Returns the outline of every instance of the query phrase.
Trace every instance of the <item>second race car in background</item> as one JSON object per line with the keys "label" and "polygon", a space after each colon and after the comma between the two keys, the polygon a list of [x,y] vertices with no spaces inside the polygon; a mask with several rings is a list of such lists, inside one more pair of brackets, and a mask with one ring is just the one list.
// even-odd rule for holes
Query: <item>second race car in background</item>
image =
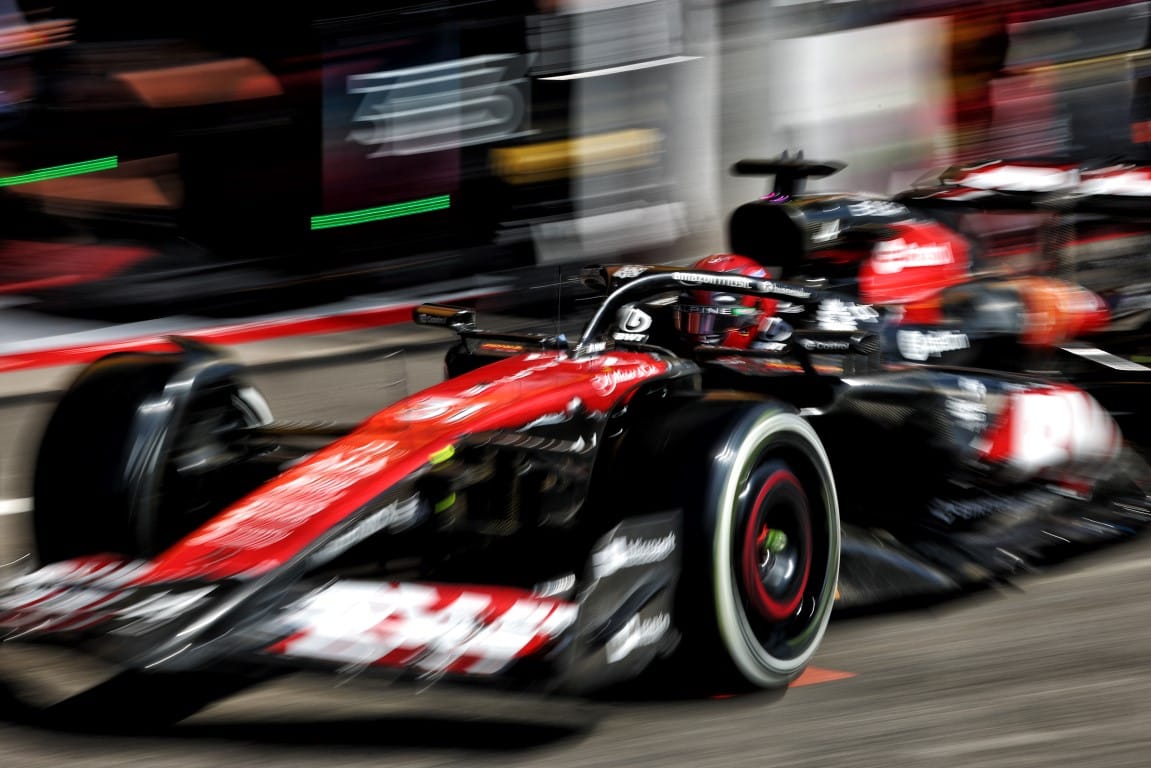
{"label": "second race car in background", "polygon": [[805,193],[804,180],[832,175],[845,164],[813,161],[786,155],[770,159],[740,161],[734,173],[775,176],[767,195],[736,208],[729,220],[731,251],[752,256],[786,279],[807,281],[849,294],[861,305],[886,307],[898,317],[885,325],[884,358],[896,364],[933,362],[1003,370],[1038,372],[1087,387],[1102,400],[1139,444],[1151,443],[1143,412],[1144,390],[1150,381],[1148,321],[1151,316],[1151,259],[1146,256],[1151,208],[1145,202],[1150,173],[1125,164],[1080,164],[1058,161],[997,161],[927,173],[910,189],[892,197],[856,192]]}
{"label": "second race car in background", "polygon": [[805,179],[828,177],[844,167],[845,163],[813,161],[785,154],[775,158],[742,160],[732,167],[735,174],[774,176],[768,194],[739,206],[729,218],[729,250],[752,257],[786,279],[820,278],[835,287],[853,290],[865,304],[910,305],[928,301],[945,288],[975,279],[1018,275],[1055,277],[1078,284],[1102,296],[1111,315],[1105,326],[1091,326],[1090,331],[1132,332],[1148,324],[1151,308],[1143,297],[1151,288],[1151,259],[1145,256],[1151,244],[1151,168],[1120,162],[1079,163],[1057,160],[997,160],[927,172],[908,189],[889,197],[860,191],[805,193]]}

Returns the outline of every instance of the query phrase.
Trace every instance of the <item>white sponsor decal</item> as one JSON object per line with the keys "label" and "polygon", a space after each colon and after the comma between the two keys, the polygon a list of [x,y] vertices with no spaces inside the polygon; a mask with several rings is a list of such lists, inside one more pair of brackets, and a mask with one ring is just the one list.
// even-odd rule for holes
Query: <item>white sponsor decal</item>
{"label": "white sponsor decal", "polygon": [[901,238],[879,242],[875,247],[871,261],[872,268],[878,274],[896,274],[907,268],[913,268],[946,265],[954,262],[950,243],[930,244],[911,244]]}
{"label": "white sponsor decal", "polygon": [[1033,471],[1081,460],[1107,460],[1116,453],[1119,440],[1118,430],[1113,420],[1098,402],[1080,390],[1063,388],[1019,393],[1012,397],[1013,430],[1011,448],[1011,464],[1026,470]]}
{"label": "white sponsor decal", "polygon": [[464,589],[443,590],[432,584],[375,584],[360,582],[337,582],[314,593],[283,615],[284,627],[294,634],[280,650],[285,655],[364,665],[410,666],[429,673],[452,671],[474,674],[495,674],[513,660],[559,635],[575,621],[578,608],[573,604],[525,596],[500,609],[490,594]]}
{"label": "white sponsor decal", "polygon": [[858,217],[874,216],[883,217],[891,217],[910,216],[907,208],[901,204],[886,200],[867,200],[852,203],[847,206],[850,215]]}
{"label": "white sponsor decal", "polygon": [[623,279],[628,279],[638,277],[648,271],[648,267],[640,265],[624,265],[615,270],[614,276]]}
{"label": "white sponsor decal", "polygon": [[970,348],[970,341],[965,334],[955,331],[935,331],[899,330],[897,334],[897,345],[904,358],[917,361],[923,361],[931,357],[940,357],[944,352],[955,351]]}
{"label": "white sponsor decal", "polygon": [[605,649],[607,663],[613,663],[619,661],[640,647],[652,645],[659,641],[668,631],[671,625],[670,616],[664,612],[649,618],[642,618],[638,615],[634,616],[614,635],[607,641]]}
{"label": "white sponsor decal", "polygon": [[869,305],[861,305],[839,299],[831,298],[821,302],[816,313],[816,319],[818,327],[825,330],[834,330],[847,331],[856,330],[859,322],[872,323],[877,322],[879,318],[879,312]]}
{"label": "white sponsor decal", "polygon": [[648,330],[651,326],[653,321],[651,316],[634,305],[629,306],[621,309],[619,325],[621,331],[631,334],[640,334]]}
{"label": "white sponsor decal", "polygon": [[322,562],[349,549],[356,544],[385,529],[397,531],[409,528],[420,519],[419,513],[421,509],[418,496],[413,495],[404,499],[391,502],[370,515],[365,519],[332,541],[311,557],[312,565]]}
{"label": "white sponsor decal", "polygon": [[961,378],[958,382],[959,389],[971,396],[981,400],[985,398],[987,394],[987,388],[985,384],[977,379],[969,378]]}
{"label": "white sponsor decal", "polygon": [[659,562],[671,555],[676,546],[676,537],[674,531],[659,539],[630,539],[626,537],[614,538],[602,549],[593,554],[593,571],[595,578],[603,578],[626,568]]}
{"label": "white sponsor decal", "polygon": [[125,589],[94,583],[48,586],[32,584],[23,585],[7,593],[0,601],[0,611],[5,613],[2,624],[16,630],[27,628],[37,632],[49,632],[59,628],[77,630],[89,625],[110,621],[126,621],[131,623],[114,631],[121,633],[139,633],[184,614],[215,590],[215,585],[187,591],[165,590],[149,594],[142,599],[136,600],[139,593],[130,588]]}
{"label": "white sponsor decal", "polygon": [[978,432],[986,426],[988,418],[987,407],[983,402],[975,402],[953,398],[947,398],[946,407],[948,413],[966,428]]}
{"label": "white sponsor decal", "polygon": [[845,351],[850,349],[850,342],[845,340],[824,340],[805,338],[799,338],[798,343],[805,349],[811,351]]}
{"label": "white sponsor decal", "polygon": [[768,293],[802,299],[808,299],[812,295],[810,291],[800,288],[765,281],[761,286],[761,290]]}
{"label": "white sponsor decal", "polygon": [[930,514],[948,525],[961,521],[969,521],[981,519],[995,514],[1000,511],[1007,502],[1000,498],[994,496],[960,500],[934,500],[929,506]]}
{"label": "white sponsor decal", "polygon": [[760,281],[749,278],[719,273],[714,273],[705,278],[689,273],[676,272],[671,276],[676,280],[688,284],[703,284],[753,290],[760,286]]}
{"label": "white sponsor decal", "polygon": [[300,525],[312,518],[314,514],[350,491],[358,481],[382,471],[391,460],[390,452],[399,444],[389,440],[372,440],[360,446],[298,465],[289,471],[295,473],[293,477],[267,489],[223,513],[186,542],[192,545],[207,544],[240,548],[257,548],[269,546],[288,537]]}
{"label": "white sponsor decal", "polygon": [[748,308],[742,306],[720,305],[692,305],[691,310],[693,314],[728,316],[747,313]]}
{"label": "white sponsor decal", "polygon": [[87,558],[82,558],[53,563],[13,580],[8,586],[22,588],[35,586],[55,589],[64,586],[84,585],[94,587],[116,588],[124,585],[147,574],[152,568],[152,564],[146,561],[129,561]]}
{"label": "white sponsor decal", "polygon": [[455,398],[433,396],[414,402],[395,416],[398,421],[413,422],[419,422],[440,419],[446,422],[458,422],[472,415],[489,404],[482,402],[465,403]]}
{"label": "white sponsor decal", "polygon": [[593,377],[591,382],[592,386],[599,395],[604,396],[612,394],[620,384],[643,379],[660,373],[662,368],[653,364],[646,363],[629,368],[610,370],[597,374]]}
{"label": "white sponsor decal", "polygon": [[[533,376],[538,373],[564,364],[564,359],[553,352],[540,352],[525,355],[523,359],[536,364],[521,369],[511,374],[475,385],[460,393],[464,397],[470,398],[479,396],[489,391],[510,383]],[[460,401],[453,398],[425,398],[421,403],[434,403],[438,401],[440,405],[446,405],[448,410],[441,410],[431,418],[442,415],[458,405],[469,408]],[[449,417],[447,421],[454,422],[462,418],[458,415],[454,417]],[[401,420],[413,421],[409,416]],[[468,411],[468,415],[475,413],[473,409]]]}
{"label": "white sponsor decal", "polygon": [[706,278],[688,273],[677,272],[672,274],[673,278],[685,284],[692,285],[702,285],[732,288],[804,299],[810,298],[812,292],[798,287],[774,282],[769,280],[761,280],[722,273],[712,273]]}

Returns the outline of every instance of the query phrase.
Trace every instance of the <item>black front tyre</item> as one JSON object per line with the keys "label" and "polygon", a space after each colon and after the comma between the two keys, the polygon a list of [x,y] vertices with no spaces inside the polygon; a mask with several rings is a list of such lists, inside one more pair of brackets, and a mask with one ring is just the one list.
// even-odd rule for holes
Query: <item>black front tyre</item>
{"label": "black front tyre", "polygon": [[130,557],[152,557],[259,481],[245,432],[270,420],[268,405],[258,391],[244,384],[233,369],[195,352],[190,355],[133,353],[116,353],[97,361],[84,370],[59,400],[44,429],[35,464],[33,482],[33,527],[40,564],[93,554],[112,553]]}

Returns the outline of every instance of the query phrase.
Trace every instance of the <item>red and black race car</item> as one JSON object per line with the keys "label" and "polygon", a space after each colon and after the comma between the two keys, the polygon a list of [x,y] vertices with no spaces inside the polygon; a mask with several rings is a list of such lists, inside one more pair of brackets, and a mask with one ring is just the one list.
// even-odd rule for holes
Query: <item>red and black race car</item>
{"label": "red and black race car", "polygon": [[70,705],[82,719],[139,725],[188,715],[206,701],[282,670],[469,683],[578,696],[653,673],[686,686],[697,677],[714,687],[779,687],[797,678],[814,657],[833,611],[984,586],[1061,551],[1133,535],[1148,519],[1147,472],[1104,407],[1078,387],[1030,376],[933,367],[896,371],[873,365],[877,339],[865,330],[807,328],[797,319],[791,336],[757,350],[715,346],[674,351],[663,343],[668,314],[681,294],[710,290],[798,307],[796,319],[842,299],[816,288],[737,274],[641,266],[588,269],[583,277],[607,294],[579,336],[480,331],[472,310],[424,304],[413,319],[458,334],[442,382],[391,404],[356,426],[276,422],[240,367],[220,351],[175,338],[172,352],[117,352],[88,366],[63,395],[48,422],[36,457],[33,513],[39,568],[0,589],[0,623],[7,643],[56,645],[104,660],[120,673]]}

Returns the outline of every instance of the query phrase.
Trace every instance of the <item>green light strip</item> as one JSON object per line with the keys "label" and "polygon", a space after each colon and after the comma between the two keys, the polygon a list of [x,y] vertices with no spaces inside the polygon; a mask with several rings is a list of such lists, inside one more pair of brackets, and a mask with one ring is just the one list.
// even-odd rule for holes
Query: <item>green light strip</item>
{"label": "green light strip", "polygon": [[342,213],[313,216],[311,220],[311,229],[313,230],[358,224],[373,221],[445,209],[450,207],[450,195],[442,195],[412,201]]}
{"label": "green light strip", "polygon": [[118,156],[110,156],[102,158],[50,167],[19,175],[4,177],[0,177],[0,186],[9,186],[83,174],[115,168],[118,166]]}

